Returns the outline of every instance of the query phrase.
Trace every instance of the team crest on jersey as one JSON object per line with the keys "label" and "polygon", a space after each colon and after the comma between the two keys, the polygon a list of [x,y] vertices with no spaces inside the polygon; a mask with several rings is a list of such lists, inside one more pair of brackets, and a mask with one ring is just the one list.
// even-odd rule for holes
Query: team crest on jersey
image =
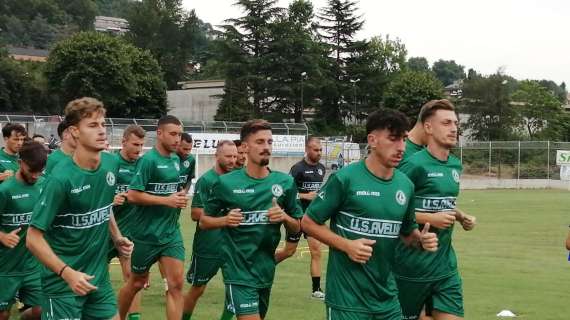
{"label": "team crest on jersey", "polygon": [[318,170],[318,174],[322,176],[323,174],[323,170],[319,168]]}
{"label": "team crest on jersey", "polygon": [[187,168],[190,166],[190,162],[187,160],[186,159],[183,163],[183,165],[186,169]]}
{"label": "team crest on jersey", "polygon": [[274,184],[271,189],[272,190],[272,194],[276,197],[279,197],[283,195],[283,190],[282,186],[278,184]]}
{"label": "team crest on jersey", "polygon": [[458,183],[460,182],[460,176],[457,170],[453,169],[452,172],[452,176],[455,182]]}
{"label": "team crest on jersey", "polygon": [[115,175],[111,172],[108,172],[106,176],[106,181],[109,186],[114,186],[116,181]]}
{"label": "team crest on jersey", "polygon": [[404,192],[400,190],[398,190],[395,197],[398,204],[403,205],[401,206],[405,205],[406,201],[406,196]]}
{"label": "team crest on jersey", "polygon": [[180,166],[178,162],[174,162],[174,166],[177,171],[180,171]]}

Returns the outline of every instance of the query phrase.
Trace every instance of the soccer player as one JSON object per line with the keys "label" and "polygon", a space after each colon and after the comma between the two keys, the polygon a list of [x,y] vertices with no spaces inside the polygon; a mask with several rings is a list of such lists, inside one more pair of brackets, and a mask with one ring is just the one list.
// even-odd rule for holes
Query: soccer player
{"label": "soccer player", "polygon": [[2,129],[5,147],[0,150],[0,183],[13,175],[19,169],[18,158],[18,153],[23,144],[24,140],[27,135],[25,128],[21,124],[7,123]]}
{"label": "soccer player", "polygon": [[[418,231],[412,204],[414,189],[413,185],[404,174],[395,169],[403,155],[408,120],[402,113],[389,109],[381,109],[369,115],[366,125],[367,137],[371,152],[366,159],[349,165],[333,174],[310,205],[302,221],[302,226],[304,231],[331,247],[327,271],[327,319],[336,320],[368,319],[401,320],[402,316],[392,269],[395,248],[401,238],[413,250],[435,251],[437,247],[437,238],[435,234],[427,232],[427,228]],[[330,228],[324,224],[330,218]]]}
{"label": "soccer player", "polygon": [[[197,225],[193,241],[192,262],[190,268],[187,273],[187,280],[192,286],[185,297],[183,320],[190,320],[198,300],[203,294],[209,281],[215,276],[224,263],[221,252],[221,244],[223,240],[221,229],[203,230]],[[193,221],[199,221],[203,213],[204,204],[208,200],[213,185],[220,175],[226,174],[234,169],[237,157],[237,149],[233,141],[223,140],[218,143],[215,156],[215,163],[214,167],[202,175],[197,181],[191,206],[191,213]],[[225,307],[221,319],[222,320],[228,320],[234,317]]]}
{"label": "soccer player", "polygon": [[[131,229],[135,227],[133,224],[135,207],[129,203],[124,202],[128,189],[130,183],[135,174],[137,162],[140,156],[144,146],[146,132],[142,127],[135,125],[130,125],[123,130],[122,147],[118,153],[114,154],[117,158],[119,163],[119,168],[117,176],[116,194],[116,198],[118,202],[123,198],[123,202],[113,207],[113,211],[116,222],[123,235],[129,238],[131,237]],[[109,260],[115,257],[119,258],[123,276],[123,281],[127,282],[131,275],[131,261],[130,257],[120,255],[116,248],[112,247],[109,256]],[[140,293],[135,296],[128,312],[128,320],[136,320],[140,319],[140,303],[141,298]]]}
{"label": "soccer player", "polygon": [[457,267],[457,260],[451,242],[453,228],[455,221],[459,221],[465,230],[472,230],[475,225],[475,217],[464,214],[456,208],[456,200],[459,193],[459,186],[462,166],[459,160],[449,152],[457,143],[458,121],[453,104],[441,103],[434,106],[422,114],[420,120],[423,124],[427,139],[427,147],[410,157],[400,170],[406,174],[415,185],[415,195],[413,201],[417,220],[420,225],[430,225],[433,231],[438,234],[439,246],[436,254],[412,251],[401,243],[397,249],[396,260],[394,271],[397,279],[404,319],[418,319],[424,306],[427,315],[437,320],[462,319],[464,313],[463,306],[462,283]]}
{"label": "soccer player", "polygon": [[133,215],[133,223],[134,227],[130,232],[135,245],[131,261],[131,277],[119,292],[119,311],[121,319],[125,319],[135,295],[142,289],[148,281],[149,271],[152,265],[158,261],[161,265],[167,280],[168,286],[166,293],[166,319],[171,320],[180,320],[182,316],[183,300],[184,266],[183,266],[185,250],[178,222],[181,208],[185,208],[187,204],[187,198],[184,191],[178,191],[180,171],[180,159],[175,153],[181,139],[182,131],[182,124],[176,117],[168,115],[162,117],[158,122],[156,146],[144,154],[138,161],[135,175],[129,186],[127,197],[128,202],[137,206]]}
{"label": "soccer player", "polygon": [[238,139],[233,141],[235,144],[237,148],[238,153],[238,157],[236,163],[236,169],[240,169],[244,167],[246,163],[246,154],[245,145],[242,146],[242,144],[241,140]]}
{"label": "soccer player", "polygon": [[72,157],[63,159],[53,170],[34,208],[25,244],[44,266],[42,270],[42,319],[109,319],[114,317],[117,313],[115,296],[110,282],[107,256],[110,237],[121,254],[129,255],[132,250],[132,242],[122,236],[114,220],[111,208],[115,194],[118,164],[114,156],[102,152],[106,136],[105,119],[105,108],[101,102],[93,98],[81,98],[70,102],[65,109],[65,115],[71,135],[77,142],[77,147]]}
{"label": "soccer player", "polygon": [[46,149],[47,147],[46,140],[44,136],[40,134],[35,134],[32,136],[32,140],[39,143],[45,147]]}
{"label": "soccer player", "polygon": [[0,293],[0,320],[8,320],[10,313],[10,309],[15,300],[16,293],[19,292],[19,299],[27,306],[31,307],[22,313],[22,319],[41,319],[41,302],[42,292],[40,274],[40,265],[36,258],[29,252],[25,245],[25,239],[33,208],[39,197],[41,190],[36,183],[41,175],[47,159],[47,151],[44,146],[36,142],[31,142],[23,145],[19,152],[19,168],[14,176],[7,179],[4,183],[0,184],[0,279],[2,286]]}
{"label": "soccer player", "polygon": [[57,131],[59,137],[61,141],[60,147],[49,155],[44,173],[44,176],[47,177],[50,175],[53,169],[58,163],[64,159],[71,157],[76,147],[76,140],[72,136],[68,129],[69,124],[64,120],[58,124]]}
{"label": "soccer player", "polygon": [[[290,170],[290,175],[293,177],[298,190],[302,208],[304,212],[315,197],[321,186],[325,175],[325,167],[320,161],[322,154],[322,148],[320,139],[310,136],[307,140],[305,150],[305,158],[295,164]],[[325,298],[321,285],[321,250],[319,241],[305,234],[308,244],[311,256],[310,272],[312,280],[312,297],[321,300]],[[285,247],[276,252],[276,261],[280,262],[285,259],[292,256],[295,252],[302,234],[302,231],[298,234],[294,235],[287,235],[286,240]]]}
{"label": "soccer player", "polygon": [[195,175],[195,169],[196,161],[194,157],[191,153],[193,145],[193,141],[191,135],[187,133],[182,133],[181,141],[177,148],[176,152],[180,159],[180,190],[184,190],[186,193],[190,188],[192,179],[194,179]]}
{"label": "soccer player", "polygon": [[299,220],[303,213],[297,202],[297,191],[292,177],[287,174],[270,170],[268,166],[271,155],[273,139],[270,124],[264,120],[250,120],[242,127],[240,135],[242,143],[247,151],[247,166],[243,169],[220,176],[212,188],[212,194],[206,204],[200,223],[201,229],[210,229],[223,228],[224,244],[222,250],[225,263],[222,268],[226,292],[226,304],[229,310],[237,316],[238,320],[255,320],[264,319],[268,309],[270,292],[275,274],[275,264],[274,255],[281,236],[280,228],[283,223],[288,233],[295,234],[301,230]]}

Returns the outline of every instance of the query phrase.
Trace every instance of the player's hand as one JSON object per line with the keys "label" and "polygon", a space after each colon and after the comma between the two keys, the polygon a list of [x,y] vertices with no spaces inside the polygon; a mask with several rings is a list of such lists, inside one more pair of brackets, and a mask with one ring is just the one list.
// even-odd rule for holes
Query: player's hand
{"label": "player's hand", "polygon": [[20,240],[20,238],[17,234],[21,231],[20,227],[8,233],[6,233],[2,236],[0,236],[0,243],[4,246],[8,248],[12,249],[17,246]]}
{"label": "player's hand", "polygon": [[120,206],[124,204],[126,200],[127,194],[126,192],[123,192],[118,194],[114,195],[113,206]]}
{"label": "player's hand", "polygon": [[243,216],[241,212],[241,209],[237,208],[239,209],[231,209],[225,217],[226,219],[226,226],[229,227],[238,227],[242,221],[243,220]]}
{"label": "player's hand", "polygon": [[446,229],[450,227],[455,223],[456,219],[455,212],[453,211],[446,212],[448,211],[444,212],[437,212],[431,215],[430,216],[430,224],[434,227],[440,229]]}
{"label": "player's hand", "polygon": [[75,270],[68,266],[62,273],[62,277],[66,282],[75,294],[82,296],[86,295],[92,291],[99,289],[90,283],[90,280],[94,279],[94,276],[83,273]]}
{"label": "player's hand", "polygon": [[476,217],[470,215],[464,214],[463,220],[462,220],[461,224],[463,228],[465,231],[469,231],[473,230],[476,224]]}
{"label": "player's hand", "polygon": [[373,248],[372,246],[376,243],[376,240],[372,240],[364,238],[359,239],[350,241],[346,252],[350,259],[358,263],[365,264],[370,258],[372,256]]}
{"label": "player's hand", "polygon": [[166,206],[173,208],[186,208],[188,199],[184,191],[180,191],[170,195],[167,197]]}
{"label": "player's hand", "polygon": [[426,223],[420,234],[420,242],[423,249],[427,251],[433,252],[437,251],[438,247],[438,239],[436,234],[431,232],[429,232],[430,224],[431,223]]}
{"label": "player's hand", "polygon": [[273,196],[272,203],[272,207],[268,209],[268,215],[267,213],[270,222],[273,223],[280,223],[284,221],[286,213],[283,210],[279,205],[276,198],[274,197]]}
{"label": "player's hand", "polygon": [[114,242],[115,247],[119,253],[119,255],[123,257],[128,258],[130,257],[133,251],[134,245],[135,244],[126,237],[120,236],[122,237],[117,238]]}
{"label": "player's hand", "polygon": [[11,170],[5,170],[4,172],[0,173],[0,181],[6,180],[8,178],[14,175],[14,172]]}
{"label": "player's hand", "polygon": [[313,191],[310,192],[305,194],[304,196],[306,199],[311,201],[315,199],[317,195],[317,192]]}

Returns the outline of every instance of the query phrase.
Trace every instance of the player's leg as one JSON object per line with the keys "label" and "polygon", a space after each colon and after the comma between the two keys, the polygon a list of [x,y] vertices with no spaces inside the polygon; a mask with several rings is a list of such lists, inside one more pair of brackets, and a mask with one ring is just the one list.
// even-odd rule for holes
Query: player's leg
{"label": "player's leg", "polygon": [[86,296],[86,300],[82,309],[82,320],[104,320],[117,319],[117,301],[112,287],[110,281],[100,286],[96,291],[95,291]]}
{"label": "player's leg", "polygon": [[183,320],[189,320],[194,310],[199,298],[202,296],[206,289],[208,283],[217,273],[223,264],[223,260],[196,256],[198,255],[193,255],[191,265],[187,273],[186,278],[191,287],[184,298]]}
{"label": "player's leg", "polygon": [[158,266],[162,281],[164,285],[164,289],[166,293],[168,290],[168,283],[166,277],[165,271],[164,271],[162,266],[160,263]]}
{"label": "player's leg", "polygon": [[[238,320],[261,320],[260,311],[261,302],[260,299],[260,289],[246,286],[230,284],[226,284],[226,301],[225,303],[230,311],[234,314]],[[268,310],[264,310],[265,313]]]}
{"label": "player's leg", "polygon": [[300,232],[296,234],[291,234],[287,233],[286,235],[284,248],[279,248],[281,249],[276,250],[275,257],[276,263],[279,263],[295,254],[297,247],[302,235],[302,232]]}
{"label": "player's leg", "polygon": [[161,256],[159,262],[162,266],[165,274],[168,286],[168,291],[166,291],[166,312],[168,320],[179,320],[182,318],[184,299],[182,291],[184,280],[183,259],[176,258],[169,256]]}
{"label": "player's leg", "polygon": [[433,310],[432,315],[434,320],[454,320],[463,319],[464,315],[462,285],[462,281],[459,273],[452,276],[438,281],[434,289],[433,300]]}
{"label": "player's leg", "polygon": [[[140,290],[135,296],[128,311],[128,320],[136,320],[140,319],[141,301],[142,292]],[[122,272],[123,280],[124,284],[126,284],[131,276],[131,259],[129,258],[119,256],[119,259]]]}
{"label": "player's leg", "polygon": [[41,310],[42,308],[42,319],[48,320],[69,319],[83,319],[82,315],[82,311],[86,298],[84,297],[69,296],[67,297],[45,297],[42,301]]}
{"label": "player's leg", "polygon": [[414,320],[419,319],[423,309],[432,292],[433,284],[432,282],[419,282],[400,279],[396,278],[399,294],[399,300],[402,312],[403,319],[409,319]]}
{"label": "player's leg", "polygon": [[19,276],[4,276],[0,278],[2,284],[2,288],[0,291],[0,320],[6,320],[9,318],[11,309],[16,300],[16,295],[23,279],[23,277]]}
{"label": "player's leg", "polygon": [[312,237],[307,237],[307,240],[311,256],[310,272],[312,280],[312,298],[323,299],[326,297],[325,296],[321,287],[321,243],[316,239]]}
{"label": "player's leg", "polygon": [[31,307],[23,311],[20,315],[22,320],[39,320],[41,317],[41,305],[43,297],[40,272],[37,272],[23,277],[23,283],[19,290],[20,294],[20,298],[24,305]]}

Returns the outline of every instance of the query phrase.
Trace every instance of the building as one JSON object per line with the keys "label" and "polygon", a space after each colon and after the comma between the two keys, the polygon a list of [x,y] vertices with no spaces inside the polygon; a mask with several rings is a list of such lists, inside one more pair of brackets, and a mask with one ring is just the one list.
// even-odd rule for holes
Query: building
{"label": "building", "polygon": [[203,81],[192,81],[180,82],[182,90],[175,90],[167,91],[167,95],[169,110],[169,114],[174,115],[184,121],[213,121],[222,98],[221,96],[224,92],[225,80],[205,80]]}
{"label": "building", "polygon": [[8,46],[8,52],[9,56],[14,59],[20,61],[28,61],[45,62],[49,54],[48,50],[30,48],[12,47]]}
{"label": "building", "polygon": [[566,101],[562,106],[563,110],[567,112],[570,112],[570,93],[567,93]]}
{"label": "building", "polygon": [[122,18],[101,16],[96,16],[94,24],[95,31],[108,33],[120,35],[124,34],[129,31],[129,25],[127,20]]}

